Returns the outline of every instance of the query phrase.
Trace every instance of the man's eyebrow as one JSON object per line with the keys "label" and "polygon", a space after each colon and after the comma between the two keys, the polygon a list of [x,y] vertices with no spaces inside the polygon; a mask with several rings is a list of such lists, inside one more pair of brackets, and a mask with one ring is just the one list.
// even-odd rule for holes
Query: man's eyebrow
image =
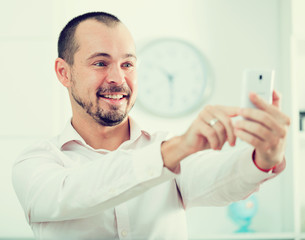
{"label": "man's eyebrow", "polygon": [[95,52],[97,53],[94,53],[88,57],[88,60],[92,59],[96,57],[100,57],[103,56],[101,57],[111,58],[111,56],[107,53],[99,52]]}
{"label": "man's eyebrow", "polygon": [[[92,59],[96,57],[102,57],[111,58],[111,55],[107,53],[101,52],[97,52],[95,53],[94,53],[88,57],[88,60]],[[128,54],[123,55],[123,58],[133,58],[137,59],[137,58],[134,54],[130,53],[126,53]]]}
{"label": "man's eyebrow", "polygon": [[129,53],[127,54],[125,54],[124,58],[133,58],[137,59],[136,55]]}

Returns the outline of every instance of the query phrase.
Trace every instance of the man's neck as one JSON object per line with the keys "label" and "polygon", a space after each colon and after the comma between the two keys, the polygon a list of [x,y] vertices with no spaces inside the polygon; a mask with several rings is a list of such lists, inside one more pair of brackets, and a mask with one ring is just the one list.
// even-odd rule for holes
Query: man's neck
{"label": "man's neck", "polygon": [[130,139],[129,121],[128,117],[125,119],[118,125],[110,127],[101,125],[94,121],[93,119],[91,120],[79,118],[73,116],[72,121],[72,125],[74,128],[85,141],[88,145],[95,149],[104,149],[112,151],[116,149],[124,142]]}

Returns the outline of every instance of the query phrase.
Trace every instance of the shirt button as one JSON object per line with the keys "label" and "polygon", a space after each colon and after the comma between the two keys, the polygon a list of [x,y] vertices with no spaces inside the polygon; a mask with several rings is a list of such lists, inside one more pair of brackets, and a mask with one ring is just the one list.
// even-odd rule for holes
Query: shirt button
{"label": "shirt button", "polygon": [[122,236],[125,237],[129,234],[128,233],[126,230],[122,230],[121,233]]}

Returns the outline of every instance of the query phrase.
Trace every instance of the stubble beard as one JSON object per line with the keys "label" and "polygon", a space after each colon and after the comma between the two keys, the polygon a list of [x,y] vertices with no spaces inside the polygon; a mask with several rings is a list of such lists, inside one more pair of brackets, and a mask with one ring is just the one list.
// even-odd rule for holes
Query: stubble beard
{"label": "stubble beard", "polygon": [[[75,81],[72,79],[71,95],[77,104],[83,108],[86,112],[88,114],[99,124],[103,126],[115,126],[121,123],[125,119],[129,112],[132,108],[134,103],[128,112],[128,107],[131,91],[128,86],[111,86],[101,88],[97,91],[96,95],[96,99],[95,108],[93,103],[85,100],[80,97],[77,93],[75,85]],[[119,107],[112,105],[109,106],[109,110],[102,109],[99,104],[100,98],[100,93],[113,92],[111,93],[119,92],[127,92],[127,105],[125,110],[120,110]]]}

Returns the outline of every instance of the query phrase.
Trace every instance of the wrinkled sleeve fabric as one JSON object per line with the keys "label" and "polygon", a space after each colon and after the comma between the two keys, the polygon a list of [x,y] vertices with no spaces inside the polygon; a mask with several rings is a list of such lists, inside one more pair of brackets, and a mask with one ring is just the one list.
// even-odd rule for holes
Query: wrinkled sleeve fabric
{"label": "wrinkled sleeve fabric", "polygon": [[95,161],[89,162],[78,167],[66,168],[52,149],[52,144],[46,141],[38,144],[24,151],[14,164],[12,174],[12,180],[15,191],[24,210],[28,222],[62,221],[89,217],[115,206],[144,192],[154,186],[174,178],[175,174],[163,167],[163,162],[160,148],[161,142],[156,141],[140,149],[128,150],[117,150],[102,156]]}
{"label": "wrinkled sleeve fabric", "polygon": [[275,168],[273,172],[267,173],[258,169],[253,162],[252,158],[253,148],[251,147],[241,147],[243,148],[229,149],[222,152],[210,150],[199,152],[190,156],[181,163],[181,174],[177,176],[176,181],[182,197],[185,208],[188,208],[202,206],[224,206],[234,201],[238,201],[247,197],[254,192],[258,190],[261,183],[274,177],[284,170],[285,166],[285,160]]}

